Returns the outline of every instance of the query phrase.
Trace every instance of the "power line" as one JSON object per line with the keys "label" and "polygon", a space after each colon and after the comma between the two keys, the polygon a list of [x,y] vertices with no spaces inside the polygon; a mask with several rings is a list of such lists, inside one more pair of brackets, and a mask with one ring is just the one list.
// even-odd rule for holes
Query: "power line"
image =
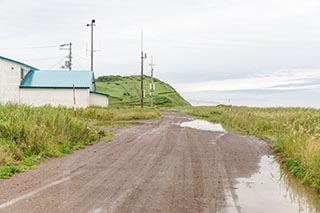
{"label": "power line", "polygon": [[41,61],[50,60],[57,59],[57,57],[48,57],[44,58],[33,58],[25,59],[25,61]]}
{"label": "power line", "polygon": [[73,61],[75,61],[74,65],[75,63],[77,68],[78,69],[87,70],[87,63],[84,64],[83,61],[79,60],[80,59],[76,57],[75,56]]}
{"label": "power line", "polygon": [[55,48],[60,46],[58,45],[52,45],[48,46],[41,46],[25,47],[17,47],[1,48],[0,46],[0,50],[17,50],[32,49],[40,49],[51,48]]}
{"label": "power line", "polygon": [[125,74],[130,76],[133,75],[139,75],[141,73],[137,72],[132,72],[131,73],[127,73]]}
{"label": "power line", "polygon": [[53,69],[53,68],[62,62],[65,58],[66,57],[64,57],[55,64],[48,69],[49,70]]}

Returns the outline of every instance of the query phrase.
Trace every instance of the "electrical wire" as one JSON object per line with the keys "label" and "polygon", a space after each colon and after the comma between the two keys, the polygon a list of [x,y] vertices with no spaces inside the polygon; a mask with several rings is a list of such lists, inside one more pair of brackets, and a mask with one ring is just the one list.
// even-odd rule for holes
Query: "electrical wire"
{"label": "electrical wire", "polygon": [[62,58],[62,59],[48,69],[49,70],[53,69],[53,68],[64,60],[65,60],[65,57]]}
{"label": "electrical wire", "polygon": [[60,46],[58,45],[51,45],[49,46],[42,46],[26,47],[19,47],[5,48],[1,48],[0,46],[0,50],[20,50],[35,49],[40,49],[51,48],[55,48]]}
{"label": "electrical wire", "polygon": [[35,58],[25,59],[25,61],[41,61],[50,60],[57,59],[57,57],[49,57],[45,58]]}
{"label": "electrical wire", "polygon": [[78,57],[74,57],[74,61],[73,59],[74,63],[72,64],[76,64],[77,67],[83,70],[87,70],[89,66],[89,64],[83,64],[83,60],[79,60],[79,58]]}

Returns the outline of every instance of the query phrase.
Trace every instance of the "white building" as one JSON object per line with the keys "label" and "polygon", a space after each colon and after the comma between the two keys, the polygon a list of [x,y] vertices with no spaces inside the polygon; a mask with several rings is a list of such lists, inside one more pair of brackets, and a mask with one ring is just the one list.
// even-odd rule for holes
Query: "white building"
{"label": "white building", "polygon": [[59,70],[51,71],[39,70],[33,67],[17,61],[0,56],[0,104],[13,103],[24,104],[34,106],[44,106],[44,105],[73,107],[74,102],[73,89],[75,89],[75,95],[77,107],[99,106],[106,107],[108,106],[108,94],[96,92],[94,73],[91,71],[71,71]]}

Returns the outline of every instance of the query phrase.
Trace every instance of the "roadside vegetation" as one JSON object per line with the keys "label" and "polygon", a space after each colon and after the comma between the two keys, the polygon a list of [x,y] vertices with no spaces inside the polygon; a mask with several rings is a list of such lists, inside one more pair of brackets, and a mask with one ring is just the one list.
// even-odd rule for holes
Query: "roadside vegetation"
{"label": "roadside vegetation", "polygon": [[219,106],[215,107],[192,107],[179,109],[194,116],[200,118],[216,123],[221,123],[228,131],[245,135],[253,135],[268,139],[271,143],[272,148],[279,161],[285,166],[290,173],[299,178],[302,182],[310,185],[315,188],[320,192],[320,110],[301,108],[258,108],[244,107]]}
{"label": "roadside vegetation", "polygon": [[[96,79],[97,91],[106,93],[110,94],[110,105],[127,105],[136,106],[140,104],[141,91],[140,88],[140,76],[136,75],[132,76],[125,76],[112,75],[108,76],[102,76]],[[173,87],[166,83],[154,77],[155,89],[154,105],[157,107],[168,107],[187,106],[191,106]],[[145,87],[145,105],[149,107],[151,102],[150,93],[150,86],[151,78],[147,76],[143,76],[145,77],[144,83]]]}
{"label": "roadside vegetation", "polygon": [[60,108],[48,107],[33,107],[13,105],[0,105],[0,179],[11,177],[14,174],[34,168],[40,162],[46,159],[54,157],[60,157],[66,154],[69,154],[76,150],[83,148],[87,145],[100,141],[107,141],[112,139],[113,132],[105,127],[119,127],[131,125],[134,123],[120,122],[124,120],[133,120],[156,119],[160,117],[161,113],[155,109],[147,109],[142,110],[136,107],[126,108],[95,108],[79,109],[77,113],[77,118],[73,118],[73,110],[68,108],[58,107]]}

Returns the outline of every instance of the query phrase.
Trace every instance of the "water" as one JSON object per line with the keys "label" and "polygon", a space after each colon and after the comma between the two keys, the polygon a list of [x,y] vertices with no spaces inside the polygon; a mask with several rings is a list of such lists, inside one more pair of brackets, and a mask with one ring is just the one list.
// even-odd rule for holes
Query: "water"
{"label": "water", "polygon": [[[278,212],[285,213],[293,213],[295,212],[300,213],[304,212],[309,213],[313,213],[320,212],[320,196],[312,189],[303,185],[298,181],[281,170],[279,164],[275,161],[273,157],[263,156],[260,162],[260,171],[248,178],[238,178],[237,181],[239,183],[234,186],[236,195],[234,202],[230,196],[228,198],[228,205],[232,202],[236,204],[231,204],[240,207],[241,212],[251,213],[265,213],[270,212],[274,213]],[[235,212],[229,208],[228,208],[227,212]]]}
{"label": "water", "polygon": [[[272,156],[262,156],[259,164],[260,168],[259,171],[248,178],[238,178],[237,183],[233,188],[235,191],[236,196],[234,198],[230,192],[226,192],[227,203],[228,207],[222,212],[238,212],[238,210],[245,213],[270,213],[268,212],[277,213],[315,213],[320,212],[320,195],[312,188],[302,185],[296,178],[292,177],[285,172],[275,160]],[[226,130],[219,124],[215,124],[202,120],[193,120],[181,124],[182,127],[188,127],[206,131],[212,131],[226,133]]]}
{"label": "water", "polygon": [[219,104],[248,106],[265,107],[308,107],[319,108],[320,104],[320,99],[313,98],[320,95],[320,89],[300,90],[285,90],[281,91],[275,90],[265,90],[261,89],[259,90],[246,90],[224,91],[211,91],[189,92],[182,92],[183,97],[187,99],[192,105],[197,106],[201,105],[206,106],[215,106]]}
{"label": "water", "polygon": [[192,121],[184,122],[179,125],[182,127],[187,127],[196,129],[200,130],[209,131],[222,132],[226,132],[226,130],[220,125],[222,124],[214,124],[210,122],[203,120],[194,120]]}

